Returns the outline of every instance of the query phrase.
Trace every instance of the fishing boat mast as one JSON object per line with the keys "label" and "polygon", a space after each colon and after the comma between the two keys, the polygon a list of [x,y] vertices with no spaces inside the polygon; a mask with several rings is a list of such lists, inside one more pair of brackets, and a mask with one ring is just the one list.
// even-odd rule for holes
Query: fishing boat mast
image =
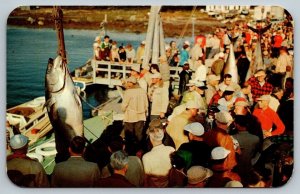
{"label": "fishing boat mast", "polygon": [[55,22],[55,26],[57,33],[58,46],[58,50],[57,52],[62,58],[64,64],[67,64],[67,60],[65,46],[64,36],[63,25],[63,14],[62,10],[60,6],[54,6],[53,9],[53,17]]}

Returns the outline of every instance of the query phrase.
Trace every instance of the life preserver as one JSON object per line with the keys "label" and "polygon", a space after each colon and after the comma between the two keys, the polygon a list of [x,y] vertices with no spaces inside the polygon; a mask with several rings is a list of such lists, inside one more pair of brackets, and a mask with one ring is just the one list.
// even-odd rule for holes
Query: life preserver
{"label": "life preserver", "polygon": [[[55,148],[55,142],[49,142],[51,143],[47,143],[37,146],[35,150],[35,153],[39,154],[46,157],[49,156],[55,155],[57,152]],[[48,148],[47,149],[47,150],[44,149]]]}
{"label": "life preserver", "polygon": [[37,159],[41,164],[43,161],[43,156],[41,154],[35,153],[27,153],[26,156],[30,157],[28,158]]}

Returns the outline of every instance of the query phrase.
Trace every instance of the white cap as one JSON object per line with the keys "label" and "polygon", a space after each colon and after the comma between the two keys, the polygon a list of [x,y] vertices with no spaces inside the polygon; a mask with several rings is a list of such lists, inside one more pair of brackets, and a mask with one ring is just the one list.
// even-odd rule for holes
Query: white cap
{"label": "white cap", "polygon": [[212,150],[211,154],[211,158],[214,160],[218,160],[225,159],[228,155],[230,152],[230,150],[228,150],[223,147],[216,147]]}
{"label": "white cap", "polygon": [[190,42],[186,40],[184,43],[186,45],[190,45]]}
{"label": "white cap", "polygon": [[220,123],[226,124],[229,123],[233,121],[233,119],[229,112],[225,111],[221,111],[217,113],[216,112],[215,119]]}
{"label": "white cap", "polygon": [[199,109],[200,108],[199,104],[192,100],[188,101],[186,104],[186,108],[189,109],[196,108],[194,109]]}
{"label": "white cap", "polygon": [[146,41],[144,40],[140,43],[144,45],[146,44]]}
{"label": "white cap", "polygon": [[98,41],[101,40],[100,36],[96,36],[94,41]]}
{"label": "white cap", "polygon": [[28,141],[28,137],[25,136],[21,134],[19,134],[12,136],[12,138],[10,140],[10,145],[12,149],[18,149],[23,148],[26,144],[27,146]]}
{"label": "white cap", "polygon": [[184,130],[189,132],[196,136],[202,136],[204,133],[204,127],[198,122],[195,122],[187,124],[184,128]]}
{"label": "white cap", "polygon": [[222,52],[219,53],[219,58],[224,58],[225,54]]}
{"label": "white cap", "polygon": [[157,78],[161,79],[162,77],[160,73],[153,73],[155,74],[151,74],[151,78],[154,78],[152,79]]}
{"label": "white cap", "polygon": [[257,98],[257,100],[270,101],[271,96],[269,95],[262,95],[261,97]]}
{"label": "white cap", "polygon": [[236,90],[231,86],[227,86],[225,89],[225,91],[234,92]]}
{"label": "white cap", "polygon": [[233,180],[228,182],[225,184],[225,187],[243,187],[242,183],[238,181]]}
{"label": "white cap", "polygon": [[134,77],[132,76],[126,79],[127,82],[132,82],[130,83],[136,84],[137,83],[137,79]]}
{"label": "white cap", "polygon": [[227,86],[224,84],[219,84],[218,86],[220,91],[221,90],[223,92],[224,92]]}
{"label": "white cap", "polygon": [[216,74],[210,74],[212,75],[208,75],[207,78],[208,81],[213,81],[220,80],[220,76],[214,75]]}
{"label": "white cap", "polygon": [[196,87],[204,89],[208,89],[207,88],[204,83],[205,82],[200,81],[196,81],[195,84]]}
{"label": "white cap", "polygon": [[189,80],[189,83],[185,85],[188,86],[195,86],[196,82],[193,80]]}

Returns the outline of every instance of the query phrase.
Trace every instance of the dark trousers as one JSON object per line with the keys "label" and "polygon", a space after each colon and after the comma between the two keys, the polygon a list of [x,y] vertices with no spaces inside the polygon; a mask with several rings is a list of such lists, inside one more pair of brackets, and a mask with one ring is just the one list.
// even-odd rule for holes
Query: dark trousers
{"label": "dark trousers", "polygon": [[140,121],[131,123],[127,122],[124,122],[124,125],[125,139],[129,141],[136,140],[139,142],[142,140],[143,136],[144,121]]}

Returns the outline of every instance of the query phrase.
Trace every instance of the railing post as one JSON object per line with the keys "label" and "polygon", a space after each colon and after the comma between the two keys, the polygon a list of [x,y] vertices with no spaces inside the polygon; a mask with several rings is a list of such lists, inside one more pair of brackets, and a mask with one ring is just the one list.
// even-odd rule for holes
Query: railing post
{"label": "railing post", "polygon": [[94,59],[92,59],[91,64],[92,64],[93,72],[93,83],[96,83],[96,60]]}
{"label": "railing post", "polygon": [[123,79],[127,78],[126,77],[126,65],[124,65],[126,64],[122,65],[123,73]]}
{"label": "railing post", "polygon": [[109,80],[108,84],[110,88],[112,86],[111,79],[111,65],[108,61],[107,63],[108,69],[108,82]]}

